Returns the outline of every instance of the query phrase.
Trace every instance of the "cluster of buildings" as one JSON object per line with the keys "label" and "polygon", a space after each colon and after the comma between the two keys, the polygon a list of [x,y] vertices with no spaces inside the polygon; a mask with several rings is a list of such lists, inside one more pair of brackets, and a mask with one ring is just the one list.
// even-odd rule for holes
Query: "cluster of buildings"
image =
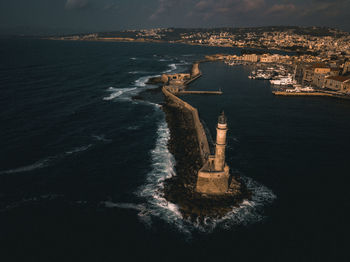
{"label": "cluster of buildings", "polygon": [[[136,41],[160,41],[217,46],[242,47],[268,49],[272,49],[301,51],[303,54],[288,56],[289,55],[267,54],[260,55],[256,54],[245,54],[241,56],[224,56],[217,55],[206,59],[225,59],[231,61],[240,61],[254,63],[276,63],[288,65],[294,69],[294,78],[300,84],[322,89],[327,89],[344,93],[350,93],[349,84],[350,38],[349,33],[327,28],[310,28],[296,27],[290,28],[267,27],[265,28],[241,28],[211,29],[164,29],[160,28],[140,30],[130,30],[118,32],[100,33],[68,36],[57,38],[61,40],[67,40]],[[182,81],[189,76],[178,76],[180,79],[168,79],[174,83]]]}
{"label": "cluster of buildings", "polygon": [[256,54],[244,54],[241,56],[237,55],[233,55],[215,54],[217,55],[212,55],[206,56],[207,61],[208,60],[221,60],[236,61],[240,61],[252,63],[270,63],[289,64],[293,64],[294,60],[293,56],[286,55],[272,54],[264,54],[260,55]]}
{"label": "cluster of buildings", "polygon": [[339,92],[340,93],[350,95],[350,60],[342,59],[330,60],[315,56],[306,55],[302,56],[294,56],[275,54],[264,54],[260,55],[256,54],[243,54],[242,56],[234,55],[229,55],[218,54],[214,55],[206,56],[206,60],[222,60],[229,64],[241,63],[241,62],[265,64],[281,64],[291,69],[291,73],[298,84],[311,87],[315,89]]}
{"label": "cluster of buildings", "polygon": [[334,29],[327,28],[281,27],[267,27],[265,28],[232,28],[210,29],[186,29],[160,28],[137,30],[128,30],[124,31],[77,35],[64,36],[58,39],[67,40],[108,40],[139,41],[161,41],[177,43],[196,44],[202,45],[247,48],[273,49],[314,53],[323,58],[331,58],[346,57],[350,59],[350,33],[344,32]]}
{"label": "cluster of buildings", "polygon": [[205,32],[185,33],[180,36],[184,42],[195,44],[204,44],[212,46],[217,46],[246,47],[259,48],[276,49],[315,52],[322,56],[332,56],[346,55],[350,56],[350,35],[346,33],[342,33],[330,30],[329,34],[333,34],[333,36],[329,35],[320,36],[307,34],[302,34],[295,29],[292,29],[284,31],[273,31],[263,32],[263,31],[239,33],[219,32]]}
{"label": "cluster of buildings", "polygon": [[161,40],[165,35],[167,33],[172,32],[172,29],[166,29],[157,28],[153,29],[145,29],[137,31],[132,31],[136,33],[136,37],[139,38],[143,38],[147,39],[148,38]]}
{"label": "cluster of buildings", "polygon": [[295,66],[295,70],[294,74],[296,79],[302,84],[311,86],[315,88],[323,89],[342,93],[350,95],[350,61],[346,61],[341,67],[335,67],[331,65],[323,63],[303,64],[298,64]]}

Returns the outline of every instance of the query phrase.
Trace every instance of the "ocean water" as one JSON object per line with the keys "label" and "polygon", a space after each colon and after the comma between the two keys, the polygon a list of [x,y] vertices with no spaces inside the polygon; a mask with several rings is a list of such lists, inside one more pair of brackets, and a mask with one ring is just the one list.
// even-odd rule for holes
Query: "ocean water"
{"label": "ocean water", "polygon": [[108,261],[158,260],[209,261],[218,259],[232,261],[347,261],[348,213],[350,194],[348,189],[349,159],[350,102],[326,98],[289,98],[273,97],[268,82],[248,80],[248,69],[244,67],[229,67],[222,63],[208,63],[200,65],[204,75],[190,86],[194,90],[224,90],[224,96],[184,96],[183,98],[198,108],[201,117],[214,136],[218,113],[224,108],[229,121],[227,161],[233,171],[240,173],[254,193],[253,201],[245,201],[221,220],[207,219],[205,225],[183,220],[176,206],[163,198],[161,190],[165,178],[175,175],[175,160],[166,148],[170,134],[160,107],[161,96],[157,95],[150,101],[137,101],[130,98],[151,87],[145,84],[150,77],[166,72],[188,72],[192,62],[202,58],[207,54],[224,53],[239,53],[238,49],[176,45],[168,44],[76,42],[13,39],[0,41],[0,114],[1,118],[0,139],[0,253],[1,261]]}

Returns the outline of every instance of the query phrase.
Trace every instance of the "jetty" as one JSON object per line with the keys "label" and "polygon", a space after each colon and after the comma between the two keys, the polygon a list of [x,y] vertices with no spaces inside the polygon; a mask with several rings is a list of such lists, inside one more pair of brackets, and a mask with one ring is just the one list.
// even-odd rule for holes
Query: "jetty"
{"label": "jetty", "polygon": [[321,91],[309,92],[295,92],[277,91],[273,91],[272,94],[276,96],[306,96],[325,97],[329,97],[345,99],[350,99],[350,96],[346,95],[342,95],[338,93],[334,92]]}
{"label": "jetty", "polygon": [[223,113],[219,118],[217,129],[217,137],[215,145],[215,153],[212,153],[204,126],[200,119],[199,114],[197,109],[177,96],[183,94],[190,94],[221,95],[223,91],[192,91],[186,90],[187,84],[199,78],[201,74],[198,67],[198,63],[194,63],[190,77],[186,74],[178,75],[167,75],[162,77],[166,82],[162,87],[162,93],[164,94],[166,103],[163,104],[162,108],[166,115],[166,119],[170,132],[170,138],[168,142],[169,151],[175,156],[176,162],[176,175],[169,178],[164,181],[164,195],[167,200],[177,205],[184,218],[189,218],[194,221],[203,221],[207,217],[217,218],[225,216],[227,212],[231,211],[233,206],[237,206],[245,199],[251,199],[251,193],[246,186],[238,174],[231,175],[228,166],[225,161],[225,151],[227,126],[226,119]]}
{"label": "jetty", "polygon": [[[202,94],[206,93],[206,94],[214,92],[219,92],[223,93],[220,91],[186,91],[182,90],[186,87],[185,83],[180,89],[178,85],[174,86],[170,84],[171,85],[163,85],[162,91],[166,98],[169,104],[169,102],[174,106],[178,107],[182,110],[186,111],[187,113],[191,115],[194,129],[195,129],[198,141],[198,145],[200,152],[202,164],[204,164],[208,157],[210,153],[210,149],[209,145],[204,128],[201,122],[199,117],[198,110],[190,105],[190,104],[177,97],[176,94]],[[198,68],[198,63],[196,69],[192,69],[192,78],[198,79],[201,74]]]}
{"label": "jetty", "polygon": [[220,91],[181,91],[177,92],[178,95],[187,94],[200,94],[215,95],[222,95],[223,93],[223,92],[219,90]]}

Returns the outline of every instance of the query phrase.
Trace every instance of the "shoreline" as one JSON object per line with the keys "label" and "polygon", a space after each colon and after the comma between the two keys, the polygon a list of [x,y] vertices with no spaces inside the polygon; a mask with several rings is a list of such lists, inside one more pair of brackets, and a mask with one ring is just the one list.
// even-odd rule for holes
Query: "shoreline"
{"label": "shoreline", "polygon": [[42,40],[61,41],[69,41],[90,42],[107,42],[136,43],[158,43],[163,44],[161,43],[174,44],[180,44],[192,46],[212,47],[221,48],[230,48],[243,49],[241,50],[247,49],[251,49],[259,51],[262,51],[267,50],[291,53],[296,53],[298,52],[302,54],[307,54],[307,52],[306,52],[291,50],[283,48],[266,48],[255,46],[241,46],[219,45],[214,45],[195,43],[164,41],[166,40],[141,40],[137,39],[133,40],[119,39],[91,39],[87,40],[81,39],[66,39],[46,38],[38,38]]}
{"label": "shoreline", "polygon": [[298,96],[300,97],[305,96],[324,97],[329,97],[338,99],[342,99],[349,100],[350,98],[350,96],[337,94],[329,93],[320,91],[318,92],[293,92],[277,91],[273,91],[272,94],[276,96]]}

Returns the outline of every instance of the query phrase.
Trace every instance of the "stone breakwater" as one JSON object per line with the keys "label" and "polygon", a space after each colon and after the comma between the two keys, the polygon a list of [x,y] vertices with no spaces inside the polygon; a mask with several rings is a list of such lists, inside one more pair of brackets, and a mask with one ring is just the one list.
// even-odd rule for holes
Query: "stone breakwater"
{"label": "stone breakwater", "polygon": [[[194,222],[202,222],[207,218],[223,218],[236,207],[237,207],[245,200],[251,200],[252,194],[238,174],[231,174],[228,184],[236,184],[235,190],[230,189],[230,192],[224,195],[204,195],[196,192],[196,185],[199,171],[207,161],[211,151],[204,127],[200,120],[198,110],[178,97],[186,89],[188,84],[196,80],[202,75],[198,65],[202,62],[209,62],[205,60],[199,62],[195,62],[189,79],[182,79],[173,83],[170,81],[164,82],[160,76],[149,79],[148,84],[157,85],[160,87],[146,90],[133,98],[135,99],[148,100],[152,102],[158,103],[160,92],[165,97],[165,101],[162,106],[170,132],[170,138],[168,142],[168,148],[170,152],[175,158],[176,162],[175,167],[176,171],[176,175],[164,181],[164,186],[163,193],[166,200],[177,205],[183,217]],[[222,91],[205,91],[204,94],[216,94],[221,95]],[[200,91],[195,93],[202,94],[204,93]],[[164,97],[160,100],[164,101]]]}
{"label": "stone breakwater", "polygon": [[177,205],[184,218],[188,218],[194,221],[203,221],[206,217],[219,218],[223,217],[235,207],[242,203],[244,199],[251,199],[251,192],[249,191],[239,175],[231,176],[230,180],[235,180],[238,186],[234,192],[229,193],[222,195],[205,195],[195,192],[198,172],[208,159],[210,152],[210,148],[204,128],[199,117],[198,110],[175,95],[171,90],[175,89],[170,86],[163,86],[162,91],[165,97],[165,103],[162,108],[166,115],[166,119],[170,132],[170,139],[168,143],[169,150],[174,156],[176,160],[176,176],[166,180],[164,184],[164,195],[167,200]]}
{"label": "stone breakwater", "polygon": [[198,110],[190,105],[171,93],[167,88],[165,85],[162,89],[163,93],[166,97],[167,101],[168,104],[172,102],[173,106],[181,108],[180,110],[182,110],[186,112],[190,115],[192,121],[188,123],[188,125],[192,125],[196,134],[198,143],[198,146],[201,158],[202,163],[201,164],[203,165],[207,159],[210,153],[209,143],[208,142],[205,131],[202,124],[199,119]]}
{"label": "stone breakwater", "polygon": [[184,218],[188,218],[194,221],[198,219],[201,221],[207,217],[218,218],[224,217],[227,213],[231,211],[234,206],[238,206],[245,199],[251,199],[251,194],[239,176],[235,174],[235,178],[241,185],[240,192],[234,195],[224,196],[217,196],[205,197],[195,191],[198,171],[202,166],[203,161],[193,117],[191,111],[178,105],[174,104],[168,99],[162,108],[166,115],[166,119],[170,132],[170,139],[168,143],[169,150],[174,156],[176,160],[176,175],[164,181],[164,196],[168,201],[177,205]]}
{"label": "stone breakwater", "polygon": [[313,92],[291,92],[279,91],[275,91],[271,93],[276,96],[311,96],[326,97],[330,97],[344,99],[350,100],[350,96],[344,95],[339,94],[335,92],[327,92],[323,91]]}

